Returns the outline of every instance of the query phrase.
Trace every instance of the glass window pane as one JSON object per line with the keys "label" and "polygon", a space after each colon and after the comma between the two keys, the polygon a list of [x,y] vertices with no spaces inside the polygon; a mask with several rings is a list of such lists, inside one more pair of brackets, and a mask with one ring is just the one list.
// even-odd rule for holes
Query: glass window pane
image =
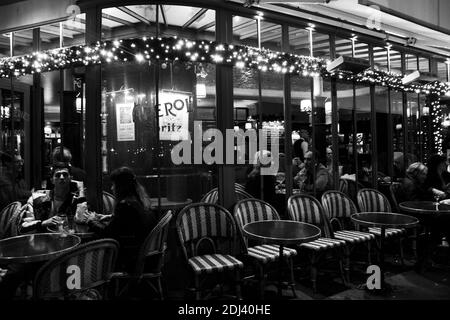
{"label": "glass window pane", "polygon": [[337,37],[336,37],[335,41],[336,51],[336,56],[347,56],[352,57],[352,41],[349,39],[345,39]]}
{"label": "glass window pane", "polygon": [[403,116],[403,96],[401,92],[391,91],[391,110],[393,122],[393,142],[392,140],[393,148],[393,172],[395,181],[404,177],[406,168],[405,169],[404,149],[404,139]]}
{"label": "glass window pane", "polygon": [[[133,169],[151,197],[155,208],[158,204],[158,193],[163,207],[167,201],[185,202],[189,199],[197,203],[209,191],[217,185],[217,166],[206,162],[203,152],[205,147],[214,142],[214,138],[201,138],[208,129],[216,128],[216,90],[215,86],[216,68],[215,64],[171,62],[143,64],[131,63],[102,64],[103,101],[103,115],[106,120],[106,139],[103,148],[106,155],[102,170],[106,174],[119,167],[125,165]],[[196,7],[168,5],[138,5],[116,8],[107,8],[102,10],[102,30],[104,39],[129,38],[152,35],[156,34],[155,23],[159,12],[160,36],[180,36],[192,39],[200,38],[213,40],[215,36],[215,11]],[[179,145],[181,141],[194,141],[194,131],[200,134],[200,139],[196,142]],[[109,191],[110,183],[105,175],[104,190]],[[158,73],[158,91],[156,91],[156,73]],[[212,152],[213,160],[221,161]],[[199,154],[194,147],[202,150]],[[173,150],[179,151],[172,155]]]}
{"label": "glass window pane", "polygon": [[430,72],[430,63],[429,58],[419,57],[419,71],[426,72]]}
{"label": "glass window pane", "polygon": [[401,59],[401,55],[399,51],[393,50],[391,48],[390,53],[390,62],[391,72],[401,75],[402,73]]}
{"label": "glass window pane", "polygon": [[316,57],[324,59],[330,59],[331,55],[330,54],[330,46],[329,35],[319,33],[315,31],[313,33],[313,56]]}
{"label": "glass window pane", "polygon": [[297,28],[289,27],[289,38],[290,52],[294,53],[299,55],[310,56],[309,30]]}
{"label": "glass window pane", "polygon": [[439,81],[445,82],[450,81],[450,79],[448,79],[448,64],[444,62],[437,62],[437,66],[438,76]]}

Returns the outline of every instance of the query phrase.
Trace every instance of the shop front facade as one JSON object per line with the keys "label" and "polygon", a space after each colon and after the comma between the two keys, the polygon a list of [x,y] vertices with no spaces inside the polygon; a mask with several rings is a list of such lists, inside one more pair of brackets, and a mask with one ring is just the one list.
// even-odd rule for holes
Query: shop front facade
{"label": "shop front facade", "polygon": [[[255,151],[269,150],[277,167],[271,174],[283,177],[271,202],[283,211],[282,205],[297,187],[294,177],[293,158],[303,156],[294,145],[297,140],[304,139],[315,159],[326,165],[332,177],[329,187],[339,189],[341,177],[346,177],[358,187],[377,187],[403,177],[409,164],[419,161],[425,163],[431,154],[445,151],[445,129],[442,125],[447,109],[444,99],[439,99],[448,88],[449,66],[446,56],[373,37],[367,33],[338,28],[298,16],[222,1],[192,1],[187,4],[179,1],[78,1],[81,11],[68,19],[29,29],[11,31],[9,49],[2,54],[15,56],[12,71],[2,70],[11,77],[2,80],[2,134],[2,150],[21,151],[26,163],[25,172],[31,186],[39,189],[49,163],[48,155],[55,145],[62,144],[72,151],[74,164],[85,169],[89,203],[100,212],[102,192],[110,189],[109,172],[121,166],[131,167],[158,207],[162,201],[184,202],[188,199],[198,203],[211,189],[218,188],[219,203],[230,209],[236,201],[235,183],[246,185],[253,167]],[[327,65],[339,56],[352,57],[367,63],[367,67],[354,73],[349,70],[327,70]],[[19,127],[29,139],[18,139],[11,119],[5,116],[11,105],[29,115]],[[415,71],[435,77],[427,82],[403,83],[401,79]],[[252,148],[252,138],[227,140],[226,131],[256,136],[257,148]],[[29,66],[17,61],[19,56],[37,52],[29,61],[40,61],[40,65]],[[262,177],[262,186],[255,196],[268,201]],[[69,48],[59,57],[59,48]]]}

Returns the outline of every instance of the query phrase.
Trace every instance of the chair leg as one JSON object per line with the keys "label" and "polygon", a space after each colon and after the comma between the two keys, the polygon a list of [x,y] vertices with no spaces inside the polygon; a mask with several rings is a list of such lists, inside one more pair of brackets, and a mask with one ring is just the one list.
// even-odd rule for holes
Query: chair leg
{"label": "chair leg", "polygon": [[412,242],[412,246],[414,258],[417,262],[418,256],[417,249],[417,245],[418,233],[416,228],[413,229]]}
{"label": "chair leg", "polygon": [[294,270],[293,257],[289,257],[288,259],[288,263],[290,271],[290,284],[293,294],[293,295],[296,299],[298,297],[295,288],[295,283]]}
{"label": "chair leg", "polygon": [[263,265],[259,264],[258,265],[257,267],[259,272],[258,278],[259,276],[259,296],[262,301],[264,299],[265,291],[265,278],[264,269]]}
{"label": "chair leg", "polygon": [[372,265],[372,256],[371,258],[372,252],[372,244],[370,240],[367,243],[368,259],[368,265]]}
{"label": "chair leg", "polygon": [[194,283],[195,289],[195,300],[200,300],[201,296],[200,291],[200,280],[198,275],[195,275],[195,280],[194,278],[195,284]]}
{"label": "chair leg", "polygon": [[404,259],[403,246],[403,238],[400,237],[399,240],[399,245],[400,259],[402,267],[405,267]]}
{"label": "chair leg", "polygon": [[164,300],[162,286],[161,281],[161,277],[157,277],[157,283],[159,296],[160,300]]}
{"label": "chair leg", "polygon": [[311,258],[311,277],[313,288],[313,292],[316,293],[317,291],[317,283],[316,285],[317,279],[317,265],[316,256],[315,252],[313,252]]}
{"label": "chair leg", "polygon": [[240,272],[239,268],[237,269],[236,270],[236,280],[235,278],[236,283],[235,288],[236,286],[236,296],[238,300],[242,300],[241,289],[241,281]]}
{"label": "chair leg", "polygon": [[350,249],[351,248],[348,247],[344,248],[344,257],[345,261],[344,268],[345,274],[346,275],[342,274],[342,262],[340,258],[341,273],[343,276],[344,281],[344,285],[348,286],[348,285],[350,282]]}

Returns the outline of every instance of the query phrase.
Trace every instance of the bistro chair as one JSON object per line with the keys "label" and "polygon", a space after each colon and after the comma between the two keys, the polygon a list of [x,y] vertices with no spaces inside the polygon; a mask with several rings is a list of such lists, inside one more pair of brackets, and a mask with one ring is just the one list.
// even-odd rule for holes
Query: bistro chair
{"label": "bistro chair", "polygon": [[240,190],[245,192],[245,186],[239,183],[234,183],[235,189]]}
{"label": "bistro chair", "polygon": [[[395,212],[400,212],[399,203],[403,202],[401,188],[402,184],[398,182],[395,182],[390,185],[389,190],[390,188],[390,194],[393,206],[395,208]],[[413,252],[415,259],[418,259],[417,247],[418,235],[419,232],[417,228],[415,228],[411,230],[412,234],[407,237],[412,241],[411,243]],[[423,234],[423,231],[420,231],[421,235]]]}
{"label": "bistro chair", "polygon": [[[359,190],[357,194],[358,204],[361,212],[375,212],[392,213],[392,209],[388,199],[385,195],[376,189],[365,188],[360,190]],[[392,228],[386,228],[385,233],[386,239],[398,238],[399,242],[399,252],[400,256],[401,264],[404,265],[404,260],[402,238],[406,232],[404,229]],[[378,238],[380,237],[381,233],[381,228],[377,227],[369,227],[368,231],[373,234]]]}
{"label": "bistro chair", "polygon": [[[218,189],[217,187],[207,192],[209,193],[205,194],[201,200],[201,202],[215,204],[219,203],[218,202]],[[252,196],[240,187],[235,187],[235,191],[236,201],[239,201],[245,199],[253,198],[253,196]]]}
{"label": "bistro chair", "polygon": [[[325,212],[330,220],[330,224],[333,230],[334,235],[336,239],[340,239],[345,241],[349,250],[346,252],[349,256],[352,250],[360,244],[367,246],[368,256],[368,265],[371,265],[371,244],[375,237],[373,234],[355,230],[350,226],[354,225],[351,222],[351,215],[357,213],[356,205],[353,202],[348,196],[341,192],[333,190],[325,192],[322,196],[321,201]],[[349,257],[346,258],[346,263],[349,263]],[[349,274],[347,274],[347,278],[349,281]],[[346,267],[349,271],[349,266]]]}
{"label": "bistro chair", "polygon": [[114,268],[119,247],[119,243],[115,240],[111,239],[103,239],[90,242],[76,247],[45,263],[38,271],[35,277],[33,287],[34,299],[39,300],[50,300],[54,299],[73,300],[81,300],[102,299],[106,298],[107,287]]}
{"label": "bistro chair", "polygon": [[[172,212],[169,210],[159,221],[147,237],[141,247],[139,252],[134,271],[132,273],[122,272],[115,272],[112,277],[116,282],[116,290],[115,297],[119,296],[128,291],[132,285],[137,286],[144,282],[148,284],[158,295],[161,301],[163,299],[163,292],[161,283],[162,273],[162,269],[164,262],[165,254],[167,247],[167,239],[169,228],[169,223],[173,216]],[[118,289],[120,280],[129,280],[120,291]],[[151,282],[152,280],[156,280],[156,286]],[[151,267],[150,271],[147,267]]]}
{"label": "bistro chair", "polygon": [[399,201],[397,200],[401,199],[400,192],[401,194],[401,183],[397,183],[399,182],[395,183],[391,183],[389,187],[389,191],[392,202],[392,205],[395,211],[396,212],[400,212],[399,207]]}
{"label": "bistro chair", "polygon": [[177,218],[176,226],[181,248],[185,261],[192,272],[194,277],[194,287],[195,297],[197,300],[201,298],[201,280],[206,280],[206,275],[213,275],[229,273],[233,274],[237,298],[241,300],[240,284],[241,280],[240,276],[240,272],[243,267],[243,263],[234,256],[236,245],[236,226],[233,218],[227,210],[219,205],[206,203],[195,203],[187,206],[180,211]]}
{"label": "bistro chair", "polygon": [[4,208],[0,213],[0,239],[11,237],[17,235],[17,226],[15,221],[22,205],[19,201],[11,203]]}
{"label": "bistro chair", "polygon": [[341,193],[348,194],[348,184],[347,179],[341,179],[343,178],[339,179],[339,190]]}
{"label": "bistro chair", "polygon": [[340,271],[344,285],[347,285],[347,283],[343,268],[343,261],[346,248],[346,241],[335,238],[329,220],[326,216],[320,202],[312,196],[304,194],[297,194],[288,198],[288,214],[290,219],[296,221],[308,223],[312,224],[320,228],[321,232],[321,236],[319,239],[309,242],[303,243],[299,246],[299,250],[306,250],[309,254],[311,269],[311,276],[314,292],[317,292],[317,285],[316,287],[317,277],[318,263],[323,255],[327,253],[332,253],[338,258]]}
{"label": "bistro chair", "polygon": [[104,190],[102,194],[103,210],[103,214],[105,215],[109,215],[113,214],[115,203],[116,199],[115,196],[105,191]]}
{"label": "bistro chair", "polygon": [[[258,277],[260,288],[260,297],[264,298],[265,276],[265,269],[270,264],[279,261],[279,245],[265,244],[252,246],[248,246],[248,240],[242,233],[243,226],[252,222],[270,220],[280,220],[279,215],[275,208],[266,202],[254,198],[252,199],[245,199],[238,202],[234,208],[234,215],[238,229],[239,236],[244,249],[244,255],[251,259],[255,264],[258,271]],[[297,254],[296,250],[291,248],[285,247],[283,252],[283,256],[286,260],[289,266],[291,279],[289,285],[292,289],[294,295],[296,298],[295,283],[293,268],[293,261],[292,257]]]}

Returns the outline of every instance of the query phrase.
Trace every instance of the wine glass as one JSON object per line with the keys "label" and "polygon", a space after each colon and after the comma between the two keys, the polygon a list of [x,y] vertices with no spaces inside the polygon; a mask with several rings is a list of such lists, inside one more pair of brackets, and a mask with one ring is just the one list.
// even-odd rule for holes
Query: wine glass
{"label": "wine glass", "polygon": [[298,181],[300,191],[302,192],[304,191],[306,178],[307,178],[305,174],[301,174],[299,177],[299,183]]}

